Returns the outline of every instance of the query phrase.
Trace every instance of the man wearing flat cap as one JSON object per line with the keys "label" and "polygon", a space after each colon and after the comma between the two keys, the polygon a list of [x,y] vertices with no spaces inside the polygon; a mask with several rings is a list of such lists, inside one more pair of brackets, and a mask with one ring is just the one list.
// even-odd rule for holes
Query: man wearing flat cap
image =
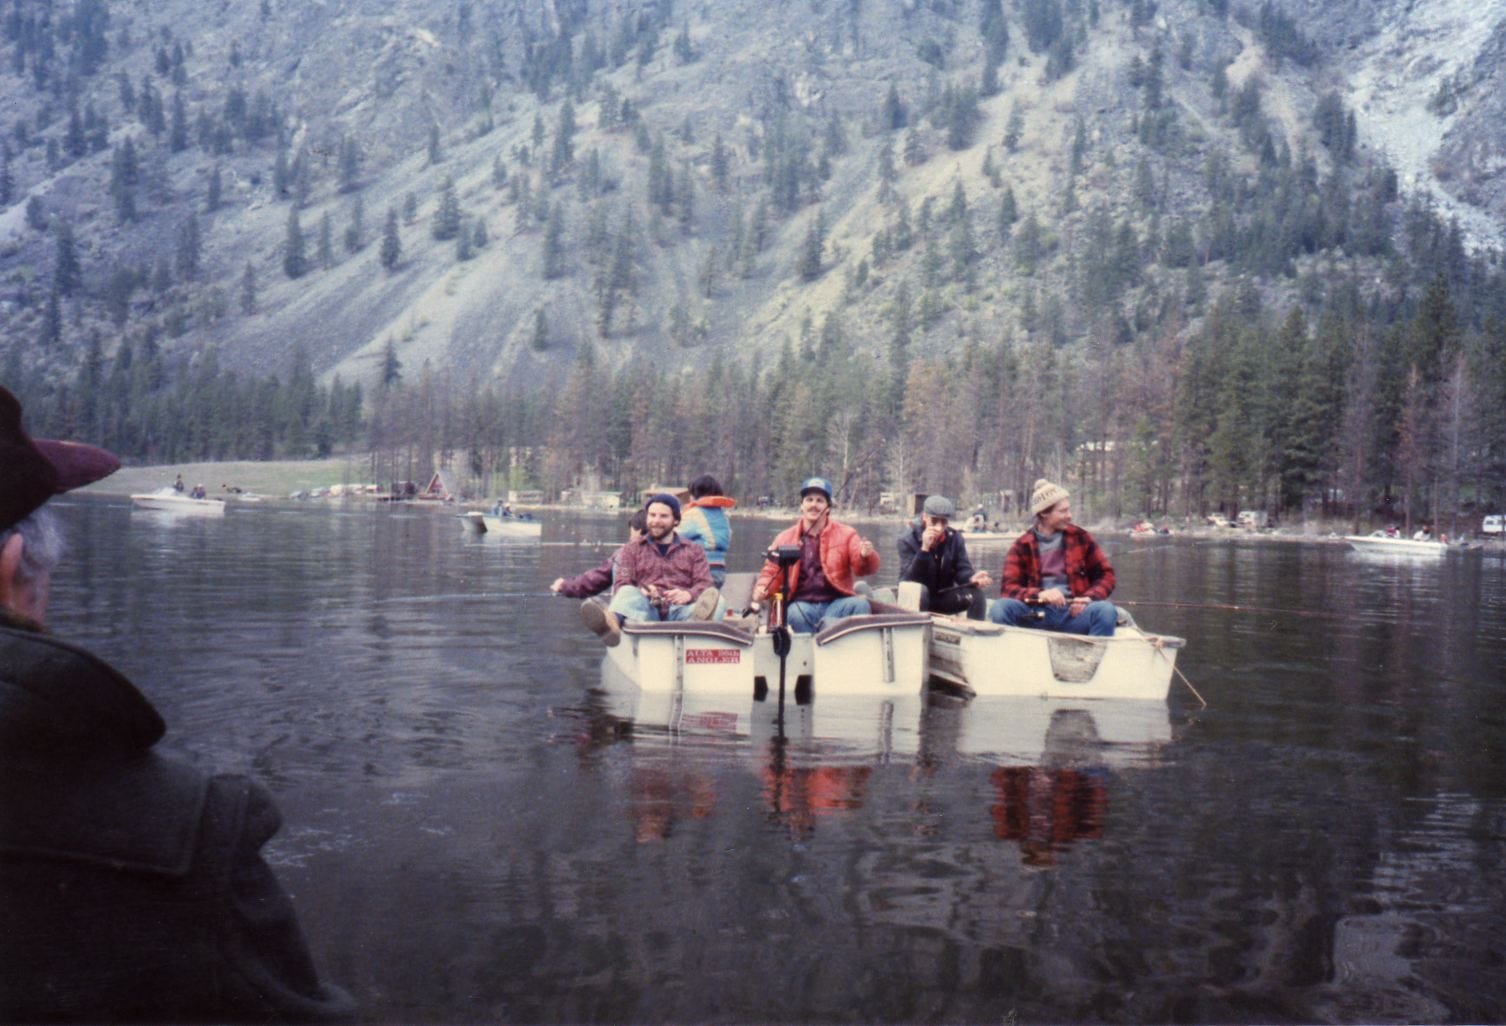
{"label": "man wearing flat cap", "polygon": [[900,567],[899,582],[917,582],[922,588],[920,610],[942,613],[966,612],[970,619],[984,619],[987,606],[986,590],[993,582],[987,571],[976,571],[970,561],[962,535],[948,525],[956,514],[955,504],[943,495],[930,495],[925,500],[921,515],[909,530],[901,534],[898,540]]}
{"label": "man wearing flat cap", "polygon": [[1117,618],[1117,609],[1108,599],[1115,586],[1115,573],[1097,543],[1087,531],[1073,524],[1068,491],[1044,478],[1035,482],[1030,507],[1034,523],[1010,546],[1003,569],[1002,599],[989,606],[989,619],[995,623],[1094,636],[1112,636]]}
{"label": "man wearing flat cap", "polygon": [[340,1019],[354,1009],[348,994],[319,982],[290,900],[259,853],[281,823],[267,791],[243,776],[212,775],[153,751],[166,726],[146,697],[111,666],[45,631],[50,576],[61,555],[61,533],[48,499],[105,477],[120,465],[114,455],[89,445],[33,439],[25,432],[17,398],[0,387],[0,925],[0,1021],[153,1021],[280,1022]]}

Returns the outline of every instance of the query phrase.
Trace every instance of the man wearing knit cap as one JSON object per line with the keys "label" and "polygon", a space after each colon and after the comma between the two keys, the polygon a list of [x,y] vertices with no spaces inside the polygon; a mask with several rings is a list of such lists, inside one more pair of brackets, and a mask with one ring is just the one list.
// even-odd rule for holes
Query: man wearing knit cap
{"label": "man wearing knit cap", "polygon": [[1115,586],[1115,573],[1097,543],[1088,532],[1073,524],[1068,491],[1044,478],[1036,482],[1029,505],[1035,521],[1014,543],[1007,554],[1003,571],[1002,599],[990,605],[989,619],[995,623],[1094,636],[1112,636],[1118,612],[1108,598]]}
{"label": "man wearing knit cap", "polygon": [[259,852],[281,823],[267,791],[244,776],[213,775],[153,751],[166,726],[148,699],[117,671],[89,653],[50,636],[45,627],[51,574],[61,555],[61,531],[48,499],[105,477],[120,466],[114,455],[89,445],[33,439],[23,429],[20,403],[0,387],[0,909],[5,913],[0,948],[0,1021],[214,1021],[301,1022],[342,1018],[354,1010],[348,995],[319,981],[290,900]]}
{"label": "man wearing knit cap", "polygon": [[673,495],[662,493],[652,496],[644,506],[647,528],[644,534],[624,545],[619,555],[613,595],[609,607],[589,599],[581,604],[582,621],[610,647],[619,643],[624,620],[657,621],[709,620],[714,617],[720,604],[719,590],[714,587],[705,550],[700,544],[683,540],[675,530],[681,519],[680,503]]}

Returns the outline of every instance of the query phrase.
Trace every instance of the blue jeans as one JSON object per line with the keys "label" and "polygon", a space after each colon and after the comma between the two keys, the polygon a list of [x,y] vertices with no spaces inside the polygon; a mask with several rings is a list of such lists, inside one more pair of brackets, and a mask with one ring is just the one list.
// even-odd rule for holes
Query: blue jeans
{"label": "blue jeans", "polygon": [[871,607],[868,599],[860,596],[844,596],[829,602],[789,602],[786,611],[786,621],[791,630],[797,633],[817,633],[828,621],[846,617],[870,614]]}
{"label": "blue jeans", "polygon": [[[1117,607],[1106,599],[1090,602],[1079,615],[1071,616],[1068,606],[1033,605],[1011,598],[1004,598],[990,604],[987,619],[997,624],[1026,627],[1074,634],[1105,637],[1113,635],[1117,619]],[[1044,613],[1044,617],[1038,618],[1038,613]]]}
{"label": "blue jeans", "polygon": [[609,604],[608,610],[625,619],[641,621],[683,621],[690,619],[692,604],[668,606],[662,616],[659,606],[650,601],[636,586],[628,585],[618,590]]}

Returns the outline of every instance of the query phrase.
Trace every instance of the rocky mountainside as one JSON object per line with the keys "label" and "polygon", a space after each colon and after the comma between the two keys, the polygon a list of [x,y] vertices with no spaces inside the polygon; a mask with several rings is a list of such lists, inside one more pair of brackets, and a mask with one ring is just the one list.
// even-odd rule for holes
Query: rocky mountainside
{"label": "rocky mountainside", "polygon": [[[322,376],[371,383],[395,365],[445,367],[470,380],[551,383],[586,349],[613,366],[641,357],[664,367],[772,357],[838,311],[853,344],[881,360],[905,342],[942,351],[1011,335],[1045,334],[1059,344],[1146,332],[1211,285],[1244,281],[1272,297],[1297,295],[1305,272],[1368,259],[1365,244],[1270,237],[1290,219],[1253,207],[1263,169],[1295,168],[1358,211],[1375,207],[1387,166],[1398,174],[1403,200],[1428,197],[1473,246],[1499,246],[1506,221],[1506,0],[1363,0],[1247,6],[1222,0],[647,0],[599,5],[580,0],[6,0],[0,56],[0,123],[6,126],[0,218],[0,352],[18,372],[58,378],[124,339],[144,339],[185,360],[213,349],[220,363],[257,375],[285,374],[297,354]],[[1376,215],[1400,221],[1401,203]]]}

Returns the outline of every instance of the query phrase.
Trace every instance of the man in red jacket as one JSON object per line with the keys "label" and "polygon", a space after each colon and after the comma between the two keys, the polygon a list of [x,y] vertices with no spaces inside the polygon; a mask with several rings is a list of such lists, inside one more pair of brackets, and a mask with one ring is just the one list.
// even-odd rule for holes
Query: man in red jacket
{"label": "man in red jacket", "polygon": [[872,544],[849,526],[831,519],[832,487],[828,479],[813,477],[801,484],[801,519],[774,539],[772,547],[799,546],[800,560],[783,571],[776,563],[766,563],[752,592],[753,609],[777,591],[783,594],[787,603],[785,619],[791,629],[801,633],[817,633],[829,620],[870,613],[869,599],[855,594],[856,577],[876,573],[881,562]]}
{"label": "man in red jacket", "polygon": [[1041,478],[1035,484],[1030,506],[1035,522],[1008,550],[1003,571],[1003,598],[990,606],[989,619],[996,623],[1095,636],[1113,635],[1118,611],[1108,598],[1115,586],[1115,573],[1091,534],[1073,524],[1068,491]]}

